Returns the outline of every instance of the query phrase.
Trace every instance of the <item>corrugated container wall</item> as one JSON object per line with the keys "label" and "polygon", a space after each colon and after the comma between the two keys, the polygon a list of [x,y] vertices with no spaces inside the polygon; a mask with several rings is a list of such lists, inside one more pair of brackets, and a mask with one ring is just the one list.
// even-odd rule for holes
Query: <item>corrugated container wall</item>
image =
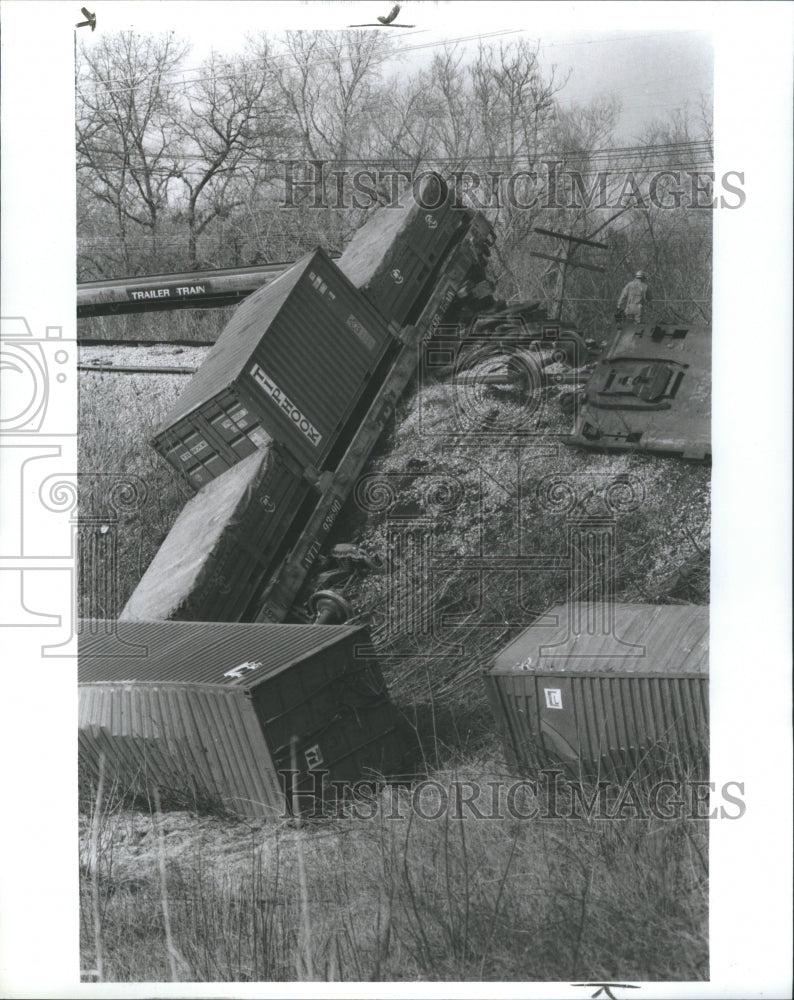
{"label": "corrugated container wall", "polygon": [[[304,465],[320,469],[384,355],[396,343],[383,318],[319,248],[247,299],[237,311],[164,421],[152,444],[176,469],[194,468],[196,457],[201,459],[204,472],[193,474],[191,481],[200,486],[201,477],[214,478],[243,456],[245,448],[262,443],[262,433],[283,444]],[[222,430],[233,437],[221,449]]]}
{"label": "corrugated container wall", "polygon": [[288,531],[296,516],[320,496],[302,477],[298,464],[277,445],[266,446],[205,486],[188,501],[119,616],[123,620],[147,620],[240,621],[261,581],[282,555],[289,539]]}
{"label": "corrugated container wall", "polygon": [[560,767],[572,778],[599,776],[621,780],[637,773],[704,774],[708,760],[708,607],[694,606],[615,605],[614,633],[570,635],[567,609],[561,605],[542,617],[547,621],[558,620],[558,626],[532,625],[497,656],[484,678],[492,710],[501,729],[510,763],[520,772],[536,772],[541,768]]}
{"label": "corrugated container wall", "polygon": [[78,696],[78,752],[81,766],[95,782],[103,771],[107,786],[114,787],[117,794],[149,797],[156,786],[164,807],[189,808],[221,807],[245,816],[277,818],[285,814],[284,796],[250,698],[241,690],[227,689],[218,685],[127,681],[79,684]]}
{"label": "corrugated container wall", "polygon": [[356,233],[338,261],[339,267],[385,317],[401,325],[416,320],[431,289],[434,275],[460,228],[471,216],[466,209],[453,207],[450,190],[439,174],[430,174],[421,180],[395,204],[378,208]]}
{"label": "corrugated container wall", "polygon": [[83,621],[80,627],[78,673],[81,691],[80,744],[87,770],[96,774],[101,750],[129,777],[148,767],[147,773],[177,789],[195,789],[229,803],[247,795],[250,801],[239,806],[244,813],[268,816],[288,810],[294,786],[302,812],[311,810],[333,790],[330,781],[348,783],[380,774],[397,774],[403,767],[405,743],[400,717],[391,703],[377,660],[357,655],[357,648],[370,645],[367,629],[353,626],[109,621]]}

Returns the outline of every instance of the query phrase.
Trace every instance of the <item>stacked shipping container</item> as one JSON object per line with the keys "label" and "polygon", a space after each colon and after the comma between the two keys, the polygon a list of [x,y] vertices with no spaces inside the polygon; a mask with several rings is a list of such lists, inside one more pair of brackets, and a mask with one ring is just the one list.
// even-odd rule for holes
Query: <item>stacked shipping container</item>
{"label": "stacked shipping container", "polygon": [[152,440],[155,448],[196,485],[202,485],[243,458],[268,437],[283,444],[304,466],[320,468],[385,353],[395,343],[387,323],[319,248],[250,297],[238,309]]}
{"label": "stacked shipping container", "polygon": [[[335,469],[400,348],[398,324],[422,310],[440,262],[473,218],[469,211],[452,211],[448,188],[440,177],[432,176],[420,185],[421,205],[410,195],[396,206],[379,209],[358,232],[337,267],[319,248],[249,297],[240,306],[154,438],[153,445],[199,492],[186,507],[121,614],[126,619],[238,620],[245,616],[256,588],[283,556],[290,526],[309,517],[320,495],[310,485],[321,471]],[[267,462],[260,461],[263,450],[271,456]]]}
{"label": "stacked shipping container", "polygon": [[270,443],[204,487],[187,503],[119,616],[124,620],[148,620],[171,619],[202,621],[237,621],[270,565],[282,550],[292,521],[316,495],[299,466],[282,447]]}
{"label": "stacked shipping container", "polygon": [[466,209],[454,207],[447,185],[438,174],[429,174],[415,180],[411,189],[397,203],[378,209],[354,235],[338,262],[339,268],[384,316],[401,326],[414,321],[420,312],[441,263],[462,228],[470,222],[472,213]]}

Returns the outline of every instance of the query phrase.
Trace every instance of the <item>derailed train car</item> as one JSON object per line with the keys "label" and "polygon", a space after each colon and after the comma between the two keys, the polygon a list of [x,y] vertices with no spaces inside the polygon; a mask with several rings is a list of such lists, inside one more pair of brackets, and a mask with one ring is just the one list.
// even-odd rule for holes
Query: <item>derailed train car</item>
{"label": "derailed train car", "polygon": [[487,695],[502,733],[508,760],[517,771],[524,773],[559,767],[571,778],[596,777],[621,780],[648,773],[700,774],[708,771],[708,648],[709,608],[701,606],[615,604],[591,607],[591,619],[609,626],[572,632],[568,606],[554,607],[508,645],[495,658],[484,674]]}
{"label": "derailed train car", "polygon": [[156,787],[164,804],[221,807],[254,818],[280,818],[294,811],[311,812],[330,802],[342,786],[364,779],[401,773],[407,746],[402,720],[391,702],[377,660],[358,653],[371,642],[366,628],[356,626],[116,621],[83,620],[79,630],[79,754],[83,773],[97,781],[100,771],[131,793],[149,794]]}
{"label": "derailed train car", "polygon": [[438,174],[429,173],[396,203],[377,209],[356,232],[337,263],[340,269],[383,316],[401,326],[416,321],[448,250],[468,227],[472,214],[469,210],[453,206],[448,186]]}
{"label": "derailed train car", "polygon": [[[183,511],[122,612],[123,619],[251,620],[251,602],[264,580],[284,562],[285,553],[302,529],[317,520],[315,537],[304,541],[300,562],[279,585],[277,620],[282,620],[301,575],[310,565],[352,486],[355,471],[365,460],[416,363],[417,326],[406,339],[394,318],[410,316],[419,324],[432,325],[451,301],[477,252],[464,242],[467,234],[484,228],[470,210],[450,211],[447,187],[443,186],[444,205],[434,216],[406,204],[377,211],[355,237],[356,251],[347,261],[354,282],[318,249],[241,305],[154,440],[154,445],[199,491]],[[403,281],[384,292],[385,264],[405,257],[410,246],[419,246],[423,267],[404,264],[404,272],[422,276],[406,287]],[[263,450],[271,455],[267,464],[260,463]]]}
{"label": "derailed train car", "polygon": [[565,443],[587,448],[614,450],[641,450],[672,454],[703,461],[711,455],[710,425],[711,418],[711,327],[684,324],[628,325],[617,332],[604,358],[596,366],[586,385],[573,432]]}
{"label": "derailed train car", "polygon": [[419,193],[420,204],[406,197],[398,205],[380,209],[360,228],[337,264],[319,247],[250,296],[241,304],[153,439],[153,446],[198,489],[251,453],[268,438],[283,444],[304,466],[330,470],[354,431],[366,405],[367,389],[383,380],[400,346],[397,337],[401,325],[419,315],[448,250],[467,231],[473,212],[452,209],[448,188],[439,176],[430,176]]}
{"label": "derailed train car", "polygon": [[396,342],[386,322],[319,247],[248,299],[238,309],[169,413],[153,440],[153,447],[196,486],[204,485],[243,458],[267,438],[280,442],[304,465],[321,469],[330,455],[356,405],[379,366]]}
{"label": "derailed train car", "polygon": [[85,769],[96,777],[103,760],[128,788],[155,785],[164,797],[211,802],[250,816],[284,815],[296,795],[299,809],[315,808],[328,786],[401,770],[407,741],[375,660],[358,649],[372,649],[366,629],[320,625],[238,624],[269,575],[281,568],[259,613],[280,623],[416,364],[418,339],[437,324],[475,261],[487,225],[469,210],[450,216],[442,181],[444,204],[436,215],[403,205],[396,214],[378,214],[364,226],[353,259],[362,291],[319,250],[251,296],[237,312],[155,438],[155,448],[197,488],[116,622],[84,622],[80,638],[80,748]]}

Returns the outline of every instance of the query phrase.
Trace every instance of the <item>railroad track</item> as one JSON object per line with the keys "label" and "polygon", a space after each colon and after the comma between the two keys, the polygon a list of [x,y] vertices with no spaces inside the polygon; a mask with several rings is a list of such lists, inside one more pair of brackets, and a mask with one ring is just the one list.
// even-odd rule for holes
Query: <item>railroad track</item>
{"label": "railroad track", "polygon": [[92,337],[82,337],[78,332],[77,339],[77,345],[83,347],[147,347],[158,346],[190,348],[195,347],[210,347],[214,345],[216,339],[190,340],[164,339],[162,337],[150,338],[138,336],[127,338],[108,339]]}
{"label": "railroad track", "polygon": [[87,372],[99,372],[125,374],[178,374],[193,375],[197,370],[196,366],[174,366],[162,365],[158,366],[148,365],[116,365],[85,363],[80,363],[76,366],[78,371]]}

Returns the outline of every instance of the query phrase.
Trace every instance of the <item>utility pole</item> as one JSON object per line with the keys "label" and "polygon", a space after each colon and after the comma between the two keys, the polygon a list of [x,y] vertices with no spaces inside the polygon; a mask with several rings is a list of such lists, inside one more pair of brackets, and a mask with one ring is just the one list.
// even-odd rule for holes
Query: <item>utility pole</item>
{"label": "utility pole", "polygon": [[560,267],[558,273],[554,310],[551,319],[559,321],[561,317],[567,277],[567,273],[569,266],[581,268],[597,272],[604,273],[605,267],[573,260],[574,254],[582,245],[604,250],[609,249],[608,245],[591,239],[557,232],[539,227],[534,227],[534,231],[540,234],[567,241],[567,247],[564,256],[555,256],[539,252],[530,252],[531,256],[545,259],[558,263]]}

